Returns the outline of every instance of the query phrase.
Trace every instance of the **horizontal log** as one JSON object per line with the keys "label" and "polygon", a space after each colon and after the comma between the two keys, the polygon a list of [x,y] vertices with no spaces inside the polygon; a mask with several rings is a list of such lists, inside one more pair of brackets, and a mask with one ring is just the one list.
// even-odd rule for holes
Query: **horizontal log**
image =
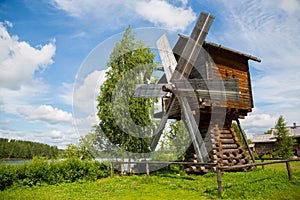
{"label": "horizontal log", "polygon": [[237,154],[239,155],[235,156],[235,159],[239,160],[239,161],[246,156],[242,155],[243,154]]}
{"label": "horizontal log", "polygon": [[231,133],[231,131],[227,129],[222,129],[221,132],[222,134],[226,133],[225,134]]}
{"label": "horizontal log", "polygon": [[228,156],[227,155],[224,155],[220,156],[223,160],[228,160]]}
{"label": "horizontal log", "polygon": [[221,143],[224,144],[233,144],[236,142],[232,139],[221,139]]}
{"label": "horizontal log", "polygon": [[220,162],[224,165],[228,165],[227,166],[229,165],[229,161],[227,160],[222,160],[222,162]]}
{"label": "horizontal log", "polygon": [[216,172],[217,168],[218,167],[212,167],[211,170],[211,172]]}
{"label": "horizontal log", "polygon": [[218,156],[217,155],[213,155],[212,157],[211,155],[211,160],[218,160]]}
{"label": "horizontal log", "polygon": [[222,133],[221,135],[220,133],[220,138],[223,139],[229,139],[233,138],[233,135],[232,134],[228,134]]}
{"label": "horizontal log", "polygon": [[239,162],[239,164],[247,164],[247,161],[245,159],[241,159]]}
{"label": "horizontal log", "polygon": [[210,154],[213,155],[217,153],[217,150],[213,149],[214,150],[211,150]]}
{"label": "horizontal log", "polygon": [[225,149],[230,149],[237,148],[239,147],[235,144],[222,144],[222,148]]}
{"label": "horizontal log", "polygon": [[201,171],[205,171],[207,169],[203,166],[200,166],[199,169]]}
{"label": "horizontal log", "polygon": [[[215,155],[219,156],[217,157],[222,157],[223,155],[228,156],[230,155],[226,153],[226,150],[230,150],[230,152],[232,152],[231,155],[235,156],[238,154],[235,153],[234,155],[233,152],[231,151],[232,149],[223,149],[223,151],[221,152],[217,152]],[[239,151],[235,149],[234,149],[232,150],[235,151]]]}

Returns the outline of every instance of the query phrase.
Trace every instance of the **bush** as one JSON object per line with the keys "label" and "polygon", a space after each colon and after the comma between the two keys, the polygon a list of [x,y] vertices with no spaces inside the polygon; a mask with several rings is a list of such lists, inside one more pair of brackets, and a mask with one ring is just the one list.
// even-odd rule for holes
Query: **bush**
{"label": "bush", "polygon": [[61,161],[50,161],[44,158],[35,158],[29,163],[25,163],[21,165],[10,165],[0,164],[0,190],[3,190],[8,187],[14,184],[20,184],[26,186],[32,186],[36,185],[49,184],[51,185],[64,182],[74,182],[80,180],[90,180],[92,181],[109,176],[109,167],[106,165],[97,161],[83,161],[76,158],[72,158]]}
{"label": "bush", "polygon": [[10,164],[8,165],[4,164],[6,163],[1,163],[0,166],[0,190],[3,190],[8,187],[12,185],[13,185],[14,182],[16,182],[17,178],[16,170],[14,166]]}

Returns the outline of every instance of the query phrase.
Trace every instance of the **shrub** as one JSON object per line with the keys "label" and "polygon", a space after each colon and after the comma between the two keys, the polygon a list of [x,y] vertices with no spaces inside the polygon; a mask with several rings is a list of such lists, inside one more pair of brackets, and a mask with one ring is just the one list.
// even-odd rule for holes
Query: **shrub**
{"label": "shrub", "polygon": [[35,158],[29,163],[25,163],[21,165],[12,165],[0,164],[0,190],[3,190],[8,187],[14,184],[21,184],[25,186],[29,186],[45,184],[55,184],[65,182],[74,182],[80,180],[90,180],[92,181],[109,176],[109,167],[106,165],[97,161],[83,161],[77,158],[72,158],[61,161],[50,161],[44,158]]}
{"label": "shrub", "polygon": [[3,190],[8,187],[12,185],[13,185],[14,181],[15,183],[17,179],[16,173],[16,170],[14,166],[10,164],[8,165],[4,164],[6,163],[1,163],[0,166],[0,190]]}

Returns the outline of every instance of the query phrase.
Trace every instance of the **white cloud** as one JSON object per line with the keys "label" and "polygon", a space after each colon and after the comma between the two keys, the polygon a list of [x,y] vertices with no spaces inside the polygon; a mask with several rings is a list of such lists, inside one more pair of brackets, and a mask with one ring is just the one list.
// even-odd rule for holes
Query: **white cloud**
{"label": "white cloud", "polygon": [[78,134],[82,136],[90,132],[93,126],[98,124],[100,122],[96,119],[98,118],[94,115],[89,115],[83,118],[76,118],[74,121],[74,125]]}
{"label": "white cloud", "polygon": [[258,108],[254,108],[252,112],[244,119],[240,120],[242,127],[247,136],[247,137],[251,139],[254,134],[262,134],[271,128],[274,128],[276,122],[279,116],[280,115],[273,115],[268,113],[264,113],[263,111]]}
{"label": "white cloud", "polygon": [[6,120],[2,120],[1,119],[0,124],[10,124],[11,122],[11,120],[5,119]]}
{"label": "white cloud", "polygon": [[[299,1],[286,1],[282,0],[266,1],[260,1],[256,0],[250,1],[242,1],[238,4],[231,2],[233,1],[223,0],[224,10],[220,13],[223,15],[221,29],[222,33],[220,37],[213,38],[218,42],[225,46],[259,57],[263,61],[260,63],[250,61],[251,69],[252,89],[255,104],[260,111],[259,113],[250,114],[246,119],[248,127],[261,127],[264,123],[266,129],[273,127],[276,120],[273,116],[283,115],[289,123],[300,121],[296,113],[300,113],[300,101],[299,97],[300,93],[300,72],[298,63],[300,52],[300,28]],[[262,133],[267,130],[263,130],[256,133]],[[270,127],[272,119],[274,120],[272,126]]]}
{"label": "white cloud", "polygon": [[8,27],[12,28],[13,26],[12,22],[11,22],[7,20],[4,21],[4,22]]}
{"label": "white cloud", "polygon": [[[60,96],[64,103],[73,106],[73,116],[74,120],[73,122],[77,132],[81,135],[87,134],[91,130],[92,126],[98,123],[97,118],[97,108],[96,110],[97,102],[97,97],[99,93],[100,85],[102,85],[105,80],[105,74],[108,69],[104,70],[96,70],[92,72],[85,77],[83,77],[81,81],[77,79],[76,85],[65,83],[63,84],[64,92]],[[73,102],[69,100],[73,98]]]}
{"label": "white cloud", "polygon": [[278,117],[279,116],[273,116],[269,114],[264,113],[260,110],[258,108],[254,108],[252,112],[252,113],[249,114],[249,117],[248,115],[244,121],[243,119],[243,125],[246,127],[250,128],[251,126],[256,127],[261,127],[266,129],[266,130],[274,126],[276,121]]}
{"label": "white cloud", "polygon": [[73,96],[73,106],[74,112],[82,113],[83,112],[87,115],[94,114],[96,109],[97,102],[96,102],[99,91],[100,85],[102,85],[105,80],[105,76],[106,70],[97,70],[90,73],[86,78],[85,76],[84,80],[77,85],[75,86]]}
{"label": "white cloud", "polygon": [[[105,24],[107,28],[111,28],[117,26],[127,24],[127,25],[133,22],[139,21],[141,18],[152,23],[157,26],[161,26],[175,30],[184,31],[191,22],[194,21],[196,16],[191,7],[187,7],[187,0],[180,0],[180,5],[175,5],[167,1],[163,0],[135,0],[129,1],[113,0],[115,1],[107,0],[98,1],[96,0],[87,1],[81,0],[75,1],[67,0],[54,0],[54,6],[59,9],[66,11],[70,15],[77,18],[82,19],[98,19],[97,23],[101,23]],[[106,17],[111,16],[113,17]]]}
{"label": "white cloud", "polygon": [[153,0],[149,1],[141,1],[137,2],[136,7],[135,6],[136,11],[140,16],[156,25],[165,27],[174,30],[184,31],[190,23],[194,21],[196,17],[196,15],[191,8],[176,7],[163,0]]}
{"label": "white cloud", "polygon": [[300,4],[299,0],[291,0],[287,1],[285,0],[281,0],[281,3],[279,4],[282,9],[290,14],[298,13],[299,15],[300,9]]}
{"label": "white cloud", "polygon": [[0,86],[0,94],[3,96],[0,96],[0,100],[2,105],[0,106],[1,110],[0,111],[6,113],[18,115],[17,109],[24,106],[29,105],[33,103],[38,102],[42,99],[47,98],[46,96],[49,90],[49,86],[44,84],[41,80],[32,80],[30,84],[20,86],[19,90],[14,90],[7,88],[1,88]]}
{"label": "white cloud", "polygon": [[55,55],[56,48],[53,41],[43,46],[33,47],[28,43],[24,41],[19,41],[18,36],[11,36],[6,29],[5,24],[7,24],[10,28],[13,24],[7,21],[4,23],[0,23],[0,68],[1,72],[0,77],[0,86],[3,88],[16,89],[14,90],[20,89],[21,85],[32,81],[34,73],[39,70],[42,70],[53,63],[52,57]]}
{"label": "white cloud", "polygon": [[35,108],[29,107],[19,108],[18,111],[21,115],[25,117],[25,119],[29,120],[30,121],[36,121],[36,120],[40,121],[44,121],[46,122],[55,124],[56,123],[67,122],[71,122],[72,120],[72,114],[69,113],[65,111],[53,107],[49,105],[41,105]]}

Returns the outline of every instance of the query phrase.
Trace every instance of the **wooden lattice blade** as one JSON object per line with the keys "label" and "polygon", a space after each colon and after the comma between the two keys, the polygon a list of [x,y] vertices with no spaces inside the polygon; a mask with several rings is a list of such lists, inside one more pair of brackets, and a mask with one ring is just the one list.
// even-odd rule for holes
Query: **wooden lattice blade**
{"label": "wooden lattice blade", "polygon": [[185,46],[181,56],[175,69],[175,73],[173,73],[173,75],[170,80],[172,82],[176,80],[183,79],[188,77],[193,67],[193,65],[199,55],[202,48],[202,45],[214,19],[214,16],[210,14],[202,12],[199,17],[195,26],[190,36],[186,45]]}
{"label": "wooden lattice blade", "polygon": [[135,87],[134,95],[135,97],[150,98],[154,98],[165,97],[167,93],[163,91],[162,90],[162,86],[166,84],[137,84]]}
{"label": "wooden lattice blade", "polygon": [[208,162],[209,158],[209,156],[200,132],[198,128],[198,126],[193,115],[191,114],[192,112],[188,101],[186,97],[182,97],[180,96],[179,95],[178,100],[180,103],[182,111],[184,115],[184,121],[187,128],[190,134],[190,137],[193,143],[194,148],[199,162]]}
{"label": "wooden lattice blade", "polygon": [[163,34],[157,41],[156,43],[159,53],[162,63],[163,67],[168,83],[170,83],[170,80],[177,64],[177,62],[174,55],[171,47],[165,34]]}
{"label": "wooden lattice blade", "polygon": [[173,96],[170,101],[170,103],[169,103],[167,108],[163,116],[164,117],[162,117],[157,129],[156,128],[156,132],[155,132],[150,145],[151,150],[154,151],[157,146],[157,145],[162,134],[164,128],[166,124],[169,117],[170,112],[174,103],[176,98]]}

